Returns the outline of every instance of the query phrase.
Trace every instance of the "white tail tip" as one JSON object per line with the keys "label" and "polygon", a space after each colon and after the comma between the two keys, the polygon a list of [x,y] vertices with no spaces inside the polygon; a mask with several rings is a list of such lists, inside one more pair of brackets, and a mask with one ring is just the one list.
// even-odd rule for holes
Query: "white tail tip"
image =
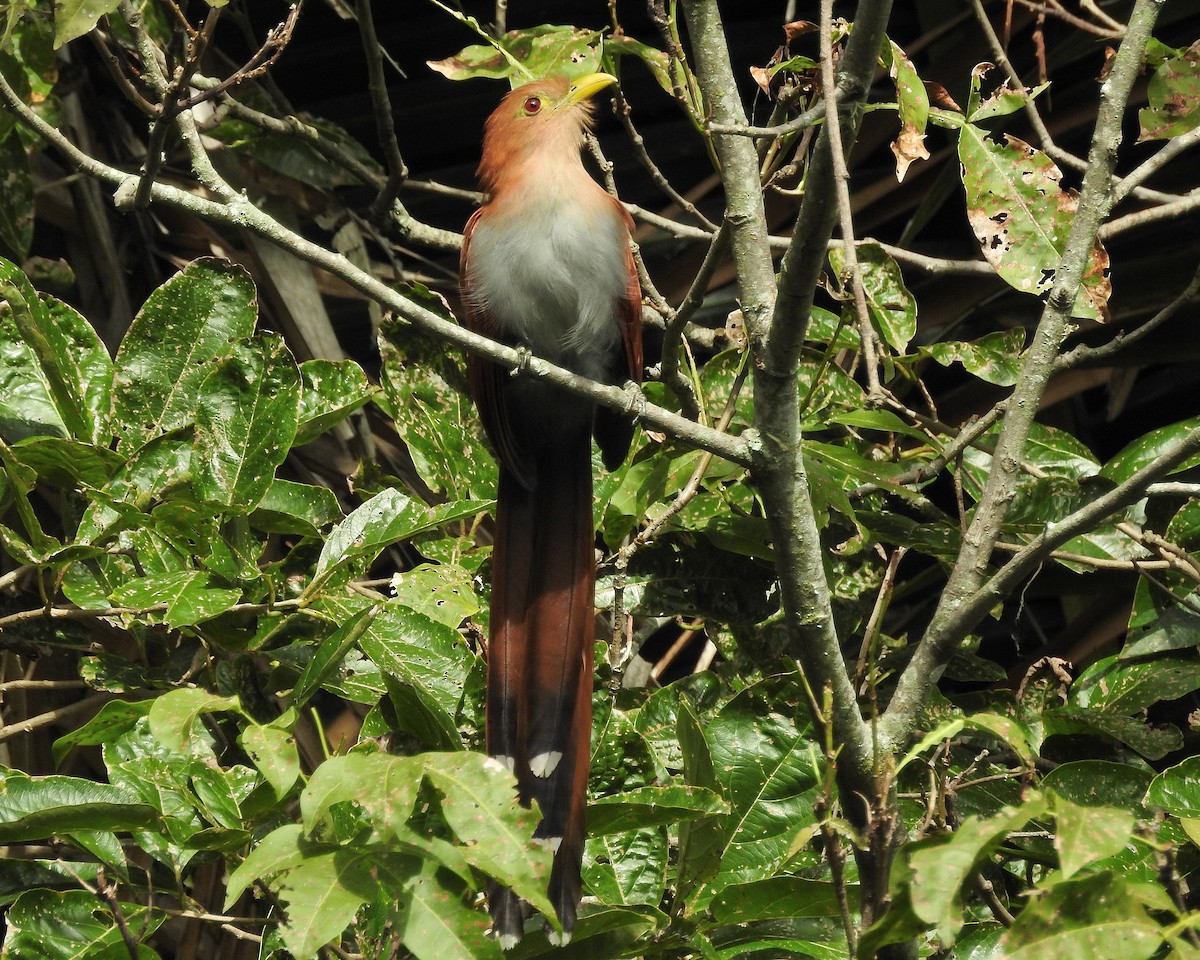
{"label": "white tail tip", "polygon": [[550,751],[533,756],[530,760],[530,770],[533,775],[540,778],[547,778],[554,772],[562,758],[562,753],[558,751]]}

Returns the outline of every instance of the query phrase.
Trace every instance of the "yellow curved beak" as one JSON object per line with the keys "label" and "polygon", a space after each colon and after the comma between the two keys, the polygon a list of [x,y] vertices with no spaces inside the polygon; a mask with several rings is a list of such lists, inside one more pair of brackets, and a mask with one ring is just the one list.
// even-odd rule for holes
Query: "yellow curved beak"
{"label": "yellow curved beak", "polygon": [[577,78],[571,82],[565,99],[567,103],[572,105],[580,103],[588,99],[602,89],[618,83],[617,78],[607,73],[592,73]]}

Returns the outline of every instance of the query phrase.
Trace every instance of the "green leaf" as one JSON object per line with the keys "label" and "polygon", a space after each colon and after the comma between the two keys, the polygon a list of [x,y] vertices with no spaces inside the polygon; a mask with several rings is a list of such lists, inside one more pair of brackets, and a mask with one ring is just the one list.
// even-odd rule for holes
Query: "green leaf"
{"label": "green leaf", "polygon": [[1129,887],[1121,878],[1109,872],[1072,878],[1056,884],[1022,910],[1013,924],[1001,937],[1000,946],[1004,960],[1147,960],[1157,952],[1163,941],[1159,926],[1150,918]]}
{"label": "green leaf", "polygon": [[91,32],[98,25],[100,18],[116,10],[121,0],[55,0],[55,33],[54,44],[55,50],[72,40]]}
{"label": "green leaf", "polygon": [[1149,767],[1103,760],[1078,760],[1061,764],[1043,776],[1042,785],[1075,804],[1083,806],[1100,806],[1118,804],[1132,808],[1140,805],[1155,774]]}
{"label": "green leaf", "polygon": [[[105,379],[107,356],[94,331],[76,312],[55,301],[40,297],[17,266],[0,258],[0,435],[14,441],[30,435],[66,436],[89,442],[100,439],[101,427],[86,394],[93,378]],[[92,385],[93,393],[104,388]]]}
{"label": "green leaf", "polygon": [[553,916],[553,908],[546,894],[552,860],[551,851],[531,840],[537,817],[517,803],[511,774],[496,760],[474,753],[424,754],[427,778],[442,794],[442,813],[463,847],[461,851],[468,861],[507,887],[545,916]]}
{"label": "green leaf", "polygon": [[1171,659],[1132,663],[1109,656],[1091,665],[1077,678],[1070,691],[1072,704],[1100,711],[1132,715],[1159,702],[1176,700],[1200,688],[1200,663]]}
{"label": "green leaf", "polygon": [[354,919],[359,907],[373,900],[377,893],[378,885],[369,858],[346,849],[307,855],[292,868],[283,873],[272,886],[283,903],[286,919],[281,931],[285,945],[297,960],[311,960],[322,946],[338,938]]}
{"label": "green leaf", "polygon": [[272,485],[276,468],[284,461],[295,437],[300,385],[300,375],[291,354],[281,337],[265,334],[247,344],[236,344],[229,354],[216,361],[201,386],[197,397],[193,487],[199,499],[248,512],[258,505]]}
{"label": "green leaf", "polygon": [[1098,806],[1078,806],[1060,797],[1056,797],[1053,805],[1056,818],[1055,846],[1059,854],[1063,877],[1069,877],[1087,865],[1122,852],[1133,837],[1134,815],[1130,810]]}
{"label": "green leaf", "polygon": [[423,481],[432,489],[451,499],[482,498],[494,496],[497,482],[497,467],[484,442],[473,403],[463,390],[452,385],[465,379],[450,356],[424,363],[414,363],[408,352],[385,336],[380,341],[383,366],[380,377],[389,410]]}
{"label": "green leaf", "polygon": [[299,758],[295,741],[291,733],[276,726],[252,724],[244,729],[239,739],[243,748],[275,792],[277,799],[282,800],[300,776]]}
{"label": "green leaf", "polygon": [[975,713],[965,717],[965,728],[985,731],[1003,742],[1015,752],[1020,760],[1029,766],[1033,765],[1035,752],[1031,747],[1031,738],[1029,728],[1019,720],[997,714],[983,713]]}
{"label": "green leaf", "polygon": [[[723,818],[712,817],[683,822],[679,828],[678,878],[678,895],[682,898],[690,896],[716,872],[719,866],[724,829]],[[719,794],[722,788],[716,777],[710,744],[691,704],[686,698],[679,698],[676,718],[676,734],[681,752],[683,775],[687,783]]]}
{"label": "green leaf", "polygon": [[137,450],[101,489],[92,493],[76,533],[77,543],[97,544],[117,530],[129,526],[145,525],[146,517],[140,511],[148,508],[154,500],[160,500],[188,484],[191,476],[192,438],[190,428],[154,438]]}
{"label": "green leaf", "polygon": [[1154,778],[1149,787],[1147,797],[1149,802],[1180,818],[1196,819],[1200,818],[1200,757],[1189,757],[1178,764],[1169,768]]}
{"label": "green leaf", "polygon": [[389,488],[362,504],[331,531],[318,558],[313,580],[303,593],[309,597],[335,573],[352,563],[370,563],[386,547],[442,525],[476,516],[490,507],[487,502],[472,501],[454,502],[432,508],[393,489]]}
{"label": "green leaf", "polygon": [[665,886],[669,847],[667,833],[660,827],[644,827],[623,833],[610,833],[600,836],[595,835],[591,826],[593,806],[589,804],[589,832],[582,871],[583,880],[589,890],[603,903],[617,905],[658,904],[661,900]]}
{"label": "green leaf", "polygon": [[1046,710],[1042,716],[1047,737],[1058,734],[1097,734],[1117,740],[1131,747],[1143,756],[1151,760],[1159,759],[1184,745],[1179,729],[1171,725],[1151,728],[1144,719],[1088,707],[1064,706]]}
{"label": "green leaf", "polygon": [[34,211],[34,187],[28,154],[20,136],[0,136],[0,251],[18,262],[24,262],[28,257],[33,237]]}
{"label": "green leaf", "polygon": [[952,944],[963,924],[963,903],[960,891],[978,863],[987,858],[1008,834],[1046,811],[1047,805],[1045,798],[1035,795],[1018,807],[1006,807],[991,818],[968,817],[950,837],[912,846],[907,857],[910,872],[909,887],[912,907],[917,916],[938,928],[939,936]]}
{"label": "green leaf", "polygon": [[10,450],[14,459],[33,470],[39,478],[66,488],[78,486],[102,488],[124,463],[123,457],[106,448],[65,438],[41,436],[28,438],[13,445]]}
{"label": "green leaf", "polygon": [[[255,162],[294,180],[322,191],[352,186],[362,182],[341,164],[332,162],[310,142],[299,135],[252,130],[236,125],[237,136],[227,138],[238,153],[251,157]],[[335,145],[341,154],[351,156],[364,168],[379,173],[381,168],[368,151],[339,125],[308,113],[298,113],[295,118],[326,144]]]}
{"label": "green leaf", "polygon": [[767,920],[803,917],[827,917],[839,915],[840,911],[837,888],[831,882],[788,876],[778,876],[743,884],[736,884],[725,887],[713,898],[710,907],[717,922],[725,924],[738,924]]}
{"label": "green leaf", "polygon": [[1185,50],[1159,64],[1151,78],[1146,93],[1148,106],[1139,112],[1140,131],[1139,142],[1156,139],[1170,139],[1188,132],[1200,125],[1200,40]]}
{"label": "green leaf", "polygon": [[392,581],[392,591],[396,602],[456,630],[463,621],[480,610],[480,605],[473,586],[471,573],[453,564],[421,564],[412,569],[395,575]]}
{"label": "green leaf", "polygon": [[668,54],[638,41],[624,33],[606,36],[603,41],[603,53],[606,60],[610,58],[617,59],[624,56],[633,56],[642,61],[651,72],[659,86],[667,93],[673,95],[674,87],[670,74],[670,58]]}
{"label": "green leaf", "polygon": [[159,813],[152,807],[139,802],[127,792],[110,785],[64,776],[30,777],[17,771],[0,769],[0,843],[7,844],[48,838],[53,835],[92,830],[131,830],[156,823]]}
{"label": "green leaf", "polygon": [[359,804],[377,831],[402,835],[416,799],[423,772],[423,766],[419,758],[389,756],[378,754],[351,754],[329,758],[317,767],[300,797],[301,816],[308,835],[329,816],[330,809],[334,804],[349,800]]}
{"label": "green leaf", "polygon": [[358,641],[380,609],[379,605],[372,605],[354,614],[322,641],[307,660],[305,666],[290,695],[290,706],[301,709],[308,700],[333,673],[340,668],[346,655]]}
{"label": "green leaf", "polygon": [[438,880],[435,864],[427,862],[419,874],[403,887],[404,895],[400,901],[396,926],[397,937],[418,960],[446,960],[451,957],[473,960],[498,960],[502,955],[498,942],[488,936],[489,920],[482,911],[472,910],[463,905],[460,897],[445,888]]}
{"label": "green leaf", "polygon": [[304,828],[299,824],[288,824],[269,833],[258,842],[242,862],[231,872],[227,883],[224,909],[228,911],[250,885],[257,880],[271,877],[302,862],[313,849],[321,849],[321,845],[307,843],[304,838]]}
{"label": "green leaf", "polygon": [[237,698],[220,696],[198,688],[180,688],[163,694],[156,698],[148,716],[150,732],[157,741],[174,753],[187,754],[191,752],[193,724],[202,713],[232,711],[240,711],[240,706]]}
{"label": "green leaf", "polygon": [[948,739],[958,735],[965,726],[965,718],[959,717],[954,717],[943,721],[930,731],[925,734],[917,743],[913,745],[896,767],[897,772],[903,769],[932,747],[941,743]]}
{"label": "green leaf", "polygon": [[[970,110],[966,119],[971,123],[978,123],[982,120],[1010,115],[1022,109],[1042,92],[1050,86],[1047,82],[1032,89],[1024,88],[1014,89],[1009,87],[1007,79],[1003,84],[996,88],[988,98],[975,104]],[[979,79],[992,68],[992,64],[979,64],[973,73],[972,99],[978,101]]]}
{"label": "green leaf", "polygon": [[220,615],[239,602],[242,595],[242,590],[216,586],[216,578],[211,574],[202,571],[185,570],[174,573],[129,580],[112,594],[113,604],[139,609],[166,604],[161,616],[162,622],[175,629],[200,623]]}
{"label": "green leaf", "polygon": [[341,519],[343,514],[336,496],[329,488],[275,478],[250,516],[251,523],[256,529],[269,533],[289,534],[313,537],[319,536],[322,530]]}
{"label": "green leaf", "polygon": [[920,348],[921,353],[931,357],[945,367],[957,361],[970,373],[984,381],[1002,386],[1010,386],[1016,383],[1021,369],[1021,356],[1026,334],[1023,328],[1018,327],[1003,331],[997,331],[971,342],[949,341],[931,344]]}
{"label": "green leaf", "polygon": [[55,763],[59,764],[72,747],[104,744],[132,728],[140,718],[147,715],[154,701],[134,701],[112,700],[105,704],[95,716],[82,726],[59,738],[54,743],[52,749]]}
{"label": "green leaf", "polygon": [[[916,331],[917,304],[904,282],[899,265],[878,243],[865,242],[856,245],[856,254],[861,271],[868,307],[875,326],[886,342],[898,353],[904,352]],[[841,277],[847,269],[844,249],[839,246],[829,250],[830,267]],[[848,291],[851,281],[844,277],[843,283]]]}
{"label": "green leaf", "polygon": [[572,78],[598,71],[600,66],[599,32],[564,26],[546,24],[522,30],[509,31],[494,45],[476,45],[467,47],[454,56],[427,64],[434,70],[453,80],[460,80],[481,77],[508,79],[513,88],[531,80],[556,74]]}
{"label": "green leaf", "polygon": [[[239,764],[223,767],[213,764],[206,758],[197,758],[189,765],[188,772],[193,790],[205,819],[232,835],[233,846],[241,846],[248,838],[243,828],[247,819],[241,807],[259,783],[257,774],[249,767]],[[209,835],[203,839],[204,846],[216,839],[223,849],[228,838],[225,834]],[[194,835],[188,845],[195,848],[199,846]]]}
{"label": "green leaf", "polygon": [[399,691],[389,687],[401,727],[417,736],[431,748],[454,749],[462,746],[455,717],[465,681],[473,658],[457,630],[414,611],[395,601],[388,601],[358,639],[360,648],[385,674],[401,685]]}
{"label": "green leaf", "polygon": [[800,829],[815,822],[813,810],[817,777],[808,732],[783,715],[766,707],[773,697],[769,682],[745,689],[721,709],[705,729],[715,774],[732,811],[721,820],[723,830],[720,873],[713,883],[714,888],[766,879],[789,857],[792,840]]}
{"label": "green leaf", "polygon": [[[92,892],[77,889],[58,892],[45,889],[35,889],[24,893],[14,901],[5,916],[4,956],[13,960],[128,960],[129,954],[123,936],[114,916]],[[142,938],[149,938],[167,917],[135,903],[119,903],[119,908],[128,928]],[[159,955],[151,948],[138,943],[138,960],[157,960]]]}
{"label": "green leaf", "polygon": [[588,834],[593,837],[611,833],[626,832],[637,828],[682,822],[703,817],[724,815],[729,812],[729,807],[718,794],[708,789],[686,785],[654,786],[647,786],[592,800],[588,807]]}
{"label": "green leaf", "polygon": [[0,860],[0,904],[6,907],[23,893],[38,888],[64,888],[77,890],[81,880],[93,884],[97,879],[99,870],[104,869],[99,862],[92,863],[60,860],[28,860],[7,858]]}
{"label": "green leaf", "polygon": [[[1008,284],[1019,291],[1045,298],[1052,287],[1078,205],[1078,194],[1060,189],[1061,171],[1043,152],[1008,134],[1003,144],[990,140],[983,129],[968,123],[962,126],[959,136],[959,155],[967,197],[967,214],[985,258]],[[1108,277],[1108,255],[1098,240],[1091,252],[1071,316],[1099,321],[1106,318],[1111,286]]]}
{"label": "green leaf", "polygon": [[[1200,429],[1200,417],[1194,417],[1149,431],[1127,445],[1101,468],[1100,476],[1119,484],[1133,476],[1136,472],[1164,454],[1177,443]],[[1200,455],[1195,455],[1176,467],[1171,473],[1176,473],[1200,464]]]}
{"label": "green leaf", "polygon": [[193,422],[202,386],[214,361],[230,354],[235,344],[251,337],[257,317],[257,299],[254,284],[244,269],[224,260],[204,258],[190,264],[150,294],[125,335],[115,361],[116,370],[113,386],[113,404],[118,430],[128,442],[136,444]]}
{"label": "green leaf", "polygon": [[353,360],[333,361],[322,359],[311,359],[300,364],[299,370],[302,381],[295,446],[311,442],[367,403],[375,393],[360,365]]}
{"label": "green leaf", "polygon": [[[1193,592],[1181,599],[1163,595],[1157,586],[1152,586],[1146,579],[1139,579],[1125,643],[1119,655],[1121,659],[1131,659],[1152,654],[1191,649],[1200,645],[1200,614],[1196,610],[1200,603],[1200,592]],[[1179,542],[1168,533],[1168,541]]]}
{"label": "green leaf", "polygon": [[910,436],[924,443],[929,439],[926,434],[910,425],[889,410],[872,410],[862,409],[834,413],[829,416],[829,422],[838,423],[862,429]]}

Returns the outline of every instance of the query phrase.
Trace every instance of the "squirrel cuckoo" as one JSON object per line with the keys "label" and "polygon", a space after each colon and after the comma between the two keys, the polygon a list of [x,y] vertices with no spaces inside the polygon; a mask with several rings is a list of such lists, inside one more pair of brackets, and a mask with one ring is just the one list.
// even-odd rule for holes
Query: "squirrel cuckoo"
{"label": "squirrel cuckoo", "polygon": [[[469,358],[470,388],[500,465],[493,554],[486,715],[487,750],[516,774],[521,802],[537,801],[542,818],[535,834],[555,851],[549,892],[567,941],[573,929],[579,900],[591,727],[595,565],[591,457],[593,433],[609,470],[621,464],[634,430],[629,419],[536,379],[512,375],[484,359]],[[640,287],[629,246],[630,214],[586,173],[580,154],[592,107],[590,97],[617,79],[597,72],[571,81],[556,76],[519,87],[507,94],[486,123],[478,176],[490,199],[467,222],[461,256],[461,285],[467,326],[478,333],[530,351],[587,378],[610,384],[641,380]],[[495,887],[488,893],[494,929],[504,949],[515,945],[523,931],[526,908],[510,890]]]}

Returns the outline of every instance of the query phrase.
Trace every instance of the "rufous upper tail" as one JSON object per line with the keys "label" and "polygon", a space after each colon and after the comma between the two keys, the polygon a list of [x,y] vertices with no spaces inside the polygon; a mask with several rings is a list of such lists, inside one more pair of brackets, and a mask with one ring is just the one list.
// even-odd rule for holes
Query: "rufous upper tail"
{"label": "rufous upper tail", "polygon": [[[566,937],[573,931],[580,894],[588,763],[590,750],[595,566],[590,435],[581,432],[537,455],[535,482],[528,488],[503,467],[497,500],[488,658],[487,751],[516,773],[521,802],[536,801],[542,817],[535,835],[555,851],[549,894]],[[526,911],[509,890],[493,889],[489,898],[494,928],[503,946],[512,946],[521,936]]]}

